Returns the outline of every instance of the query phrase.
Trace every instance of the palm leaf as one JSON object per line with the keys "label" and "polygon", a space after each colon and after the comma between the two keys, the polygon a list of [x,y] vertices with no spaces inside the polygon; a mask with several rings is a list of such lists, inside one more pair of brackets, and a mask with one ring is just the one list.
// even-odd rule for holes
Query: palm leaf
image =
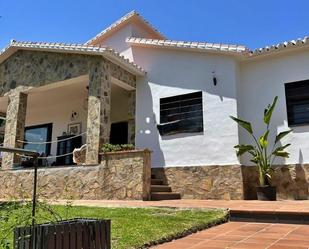
{"label": "palm leaf", "polygon": [[276,143],[288,134],[294,130],[286,130],[288,131],[281,132],[277,135],[275,139],[275,143]]}
{"label": "palm leaf", "polygon": [[269,131],[268,129],[264,134],[264,135],[259,138],[259,142],[262,148],[266,148],[268,144],[268,139],[267,141],[268,137]]}
{"label": "palm leaf", "polygon": [[272,105],[268,106],[269,107],[265,109],[264,114],[264,123],[268,125],[270,122],[272,115],[274,109],[277,101],[278,100],[278,96],[276,96],[273,101]]}
{"label": "palm leaf", "polygon": [[229,117],[231,118],[236,122],[243,128],[247,130],[250,134],[253,134],[252,126],[251,126],[250,122],[245,121],[232,116]]}
{"label": "palm leaf", "polygon": [[238,150],[237,151],[236,153],[238,157],[239,156],[240,156],[247,152],[251,152],[250,151],[255,149],[254,146],[250,145],[237,145],[233,147]]}
{"label": "palm leaf", "polygon": [[274,151],[272,154],[278,157],[289,158],[289,153],[284,151]]}

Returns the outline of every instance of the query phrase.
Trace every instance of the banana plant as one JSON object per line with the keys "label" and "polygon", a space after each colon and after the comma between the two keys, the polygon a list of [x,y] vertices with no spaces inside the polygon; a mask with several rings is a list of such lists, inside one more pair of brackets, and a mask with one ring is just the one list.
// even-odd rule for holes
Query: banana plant
{"label": "banana plant", "polygon": [[274,99],[272,104],[267,106],[267,107],[264,111],[264,116],[263,120],[265,124],[265,131],[263,135],[258,138],[254,133],[250,122],[230,116],[238,125],[247,131],[253,140],[253,144],[241,144],[234,146],[236,153],[238,157],[246,153],[249,153],[251,158],[250,161],[257,165],[259,170],[259,176],[260,186],[266,186],[270,185],[271,178],[274,170],[272,166],[274,161],[276,157],[288,158],[290,154],[284,150],[292,144],[286,144],[282,146],[277,143],[284,137],[289,134],[292,130],[283,131],[276,135],[274,142],[270,149],[269,139],[268,138],[270,131],[269,125],[270,127],[271,118],[278,99],[277,95]]}

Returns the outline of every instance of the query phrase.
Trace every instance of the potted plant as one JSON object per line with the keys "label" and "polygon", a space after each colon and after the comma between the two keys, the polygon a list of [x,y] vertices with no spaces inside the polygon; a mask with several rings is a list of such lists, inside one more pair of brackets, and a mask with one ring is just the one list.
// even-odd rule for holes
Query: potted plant
{"label": "potted plant", "polygon": [[245,121],[232,116],[229,116],[240,126],[246,130],[252,138],[254,144],[240,144],[235,146],[237,156],[240,156],[246,153],[249,153],[251,157],[250,161],[257,165],[259,172],[259,181],[260,185],[257,189],[257,195],[259,200],[276,200],[276,187],[271,185],[271,180],[273,172],[274,172],[273,163],[276,157],[288,158],[290,154],[284,150],[291,144],[279,145],[278,142],[293,130],[289,130],[281,132],[276,136],[274,141],[272,147],[270,147],[268,137],[270,132],[270,128],[269,128],[272,115],[276,105],[278,99],[277,95],[274,99],[272,104],[267,107],[264,111],[264,115],[263,120],[265,124],[265,131],[263,135],[258,138],[254,133],[250,122]]}

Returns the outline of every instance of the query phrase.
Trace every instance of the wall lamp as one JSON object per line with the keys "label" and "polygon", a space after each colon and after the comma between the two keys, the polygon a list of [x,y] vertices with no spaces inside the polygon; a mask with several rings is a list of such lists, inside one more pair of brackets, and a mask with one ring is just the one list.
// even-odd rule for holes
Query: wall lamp
{"label": "wall lamp", "polygon": [[214,70],[212,73],[213,79],[213,83],[215,87],[217,84],[217,78]]}

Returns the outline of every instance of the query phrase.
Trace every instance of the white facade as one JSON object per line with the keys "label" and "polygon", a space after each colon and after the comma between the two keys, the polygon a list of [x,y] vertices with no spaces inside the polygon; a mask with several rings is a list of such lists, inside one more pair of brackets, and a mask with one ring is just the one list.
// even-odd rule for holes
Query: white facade
{"label": "white facade", "polygon": [[[136,115],[137,119],[136,142],[137,146],[150,148],[153,152],[153,166],[157,167],[164,166],[211,165],[216,165],[237,164],[238,162],[234,151],[233,146],[238,143],[237,128],[236,124],[229,118],[229,115],[237,115],[236,90],[236,71],[237,64],[233,58],[225,56],[216,56],[191,52],[181,52],[169,50],[138,48],[133,48],[134,61],[138,64],[142,64],[147,72],[147,77],[138,80],[137,85],[137,96]],[[161,98],[184,94],[198,91],[203,91],[203,115],[204,131],[200,133],[188,133],[165,136],[160,136],[156,125],[160,123],[160,113],[159,102]],[[214,70],[219,83],[215,87],[212,79]]]}
{"label": "white facade", "polygon": [[[271,55],[245,61],[240,64],[240,80],[238,85],[239,98],[238,96],[239,116],[246,120],[251,121],[258,134],[261,135],[264,127],[261,118],[263,111],[267,104],[272,102],[275,95],[279,97],[276,109],[273,115],[273,130],[277,133],[284,130],[293,129],[293,132],[287,136],[283,143],[289,143],[293,144],[286,150],[290,153],[290,157],[285,161],[282,159],[278,160],[277,163],[289,163],[287,164],[309,163],[309,125],[288,127],[287,117],[286,100],[284,83],[294,82],[309,79],[309,48],[303,48],[292,52]],[[239,132],[240,143],[248,143],[248,136],[242,131]],[[242,162],[248,164],[247,160],[244,159]]]}
{"label": "white facade", "polygon": [[[258,137],[263,133],[264,126],[262,119],[264,108],[278,95],[279,100],[273,116],[272,129],[276,133],[293,127],[293,131],[283,142],[288,142],[292,144],[288,149],[290,159],[277,161],[278,164],[287,164],[309,163],[309,126],[288,127],[284,83],[309,79],[309,39],[293,41],[286,43],[252,52],[242,46],[206,43],[185,42],[165,40],[163,35],[156,30],[137,13],[131,12],[89,41],[84,45],[101,46],[107,46],[112,48],[120,54],[146,71],[146,76],[137,77],[136,96],[136,147],[141,148],[148,148],[153,151],[152,163],[153,167],[198,166],[250,164],[246,157],[240,159],[236,157],[234,146],[240,143],[250,143],[251,141],[245,132],[237,127],[236,123],[230,119],[230,115],[239,117],[252,123]],[[67,129],[71,112],[76,109],[80,114],[76,122],[82,122],[82,131],[86,130],[87,110],[83,107],[87,97],[86,87],[74,88],[72,96],[65,96],[66,91],[54,92],[50,90],[47,95],[30,96],[28,109],[32,112],[27,114],[27,126],[53,122],[53,141]],[[173,135],[160,135],[157,126],[160,122],[160,99],[198,91],[202,91],[203,103],[203,131],[198,133],[180,133]],[[112,89],[111,104],[111,122],[114,123],[128,120],[128,91],[114,85]],[[56,145],[52,145],[52,154],[56,155]],[[63,102],[69,97],[69,105],[63,106]],[[217,79],[217,85],[213,83],[213,78]],[[50,107],[46,112],[46,105]]]}
{"label": "white facade", "polygon": [[[163,46],[164,40],[155,43],[161,44],[161,46],[151,46],[154,37],[135,21],[122,26],[100,40],[100,45],[106,45],[112,47],[123,55],[143,68],[147,72],[146,76],[138,79],[136,93],[136,146],[142,148],[147,147],[153,151],[153,167],[193,166],[249,164],[249,160],[245,157],[239,160],[236,156],[233,146],[239,143],[251,143],[250,139],[244,131],[238,127],[229,117],[231,114],[252,122],[257,135],[260,136],[263,132],[264,126],[262,120],[263,111],[267,104],[271,103],[274,97],[278,95],[279,99],[273,118],[273,129],[275,133],[288,129],[286,104],[284,83],[309,79],[309,48],[304,47],[284,50],[274,53],[250,57],[245,54],[241,56],[215,51],[181,49],[174,46]],[[175,135],[161,136],[158,131],[157,126],[160,122],[160,98],[174,96],[197,91],[203,91],[203,112],[204,130],[200,133],[180,133]],[[293,132],[282,142],[289,142],[293,145],[287,150],[292,154],[288,160],[278,160],[277,164],[288,163],[309,163],[309,126],[293,127]],[[131,44],[127,42],[129,37],[139,37],[149,39],[141,44]],[[217,79],[217,85],[212,84],[214,75]]]}

